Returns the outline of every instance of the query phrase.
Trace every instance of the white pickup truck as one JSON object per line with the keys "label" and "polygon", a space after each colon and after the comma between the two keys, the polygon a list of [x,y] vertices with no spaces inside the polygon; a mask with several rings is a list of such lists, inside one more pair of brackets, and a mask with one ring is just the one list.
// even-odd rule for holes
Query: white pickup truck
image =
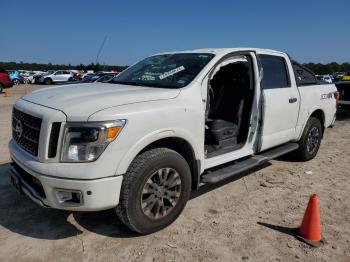
{"label": "white pickup truck", "polygon": [[9,144],[12,163],[10,175],[13,185],[43,207],[79,211],[93,211],[115,208],[118,217],[131,229],[142,234],[146,234],[162,229],[171,223],[179,216],[190,196],[191,192],[204,183],[216,183],[248,169],[253,168],[281,155],[294,151],[302,162],[314,158],[319,148],[325,128],[334,124],[336,109],[336,87],[332,84],[318,84],[313,73],[290,59],[288,55],[278,51],[249,48],[231,48],[227,49],[206,49],[158,54],[142,60],[115,77],[111,83],[101,83],[55,86],[35,91],[17,100],[14,106],[12,120],[13,138]]}

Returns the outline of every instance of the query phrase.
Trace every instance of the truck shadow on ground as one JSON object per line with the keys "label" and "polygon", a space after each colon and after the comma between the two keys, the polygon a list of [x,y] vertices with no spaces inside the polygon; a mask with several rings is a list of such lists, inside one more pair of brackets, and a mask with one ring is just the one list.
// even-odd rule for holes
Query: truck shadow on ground
{"label": "truck shadow on ground", "polygon": [[85,229],[89,230],[97,234],[113,237],[123,238],[134,237],[138,236],[123,225],[118,219],[112,210],[108,210],[100,212],[78,212],[64,211],[52,209],[46,209],[39,206],[32,202],[27,196],[19,194],[12,186],[8,175],[8,164],[0,164],[0,236],[2,233],[1,226],[12,232],[33,238],[53,240],[58,239],[63,239],[82,234]]}
{"label": "truck shadow on ground", "polygon": [[[0,164],[0,225],[10,231],[21,235],[38,239],[45,239],[49,240],[64,239],[82,234],[86,230],[104,236],[119,238],[127,238],[140,237],[140,235],[133,232],[123,225],[116,216],[113,210],[109,210],[97,212],[78,212],[64,211],[39,207],[24,195],[20,195],[13,187],[7,174],[8,164]],[[236,181],[255,172],[260,169],[266,167],[266,165],[234,176],[216,184],[207,184],[203,185],[197,190],[192,192],[191,200],[222,186]]]}

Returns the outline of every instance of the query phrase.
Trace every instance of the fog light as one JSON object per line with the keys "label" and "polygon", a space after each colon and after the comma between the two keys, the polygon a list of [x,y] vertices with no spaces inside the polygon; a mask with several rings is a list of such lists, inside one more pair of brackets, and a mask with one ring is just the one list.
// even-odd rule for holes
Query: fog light
{"label": "fog light", "polygon": [[59,189],[55,189],[55,193],[57,200],[60,205],[69,206],[74,206],[81,205],[82,203],[82,192],[74,190],[67,190]]}

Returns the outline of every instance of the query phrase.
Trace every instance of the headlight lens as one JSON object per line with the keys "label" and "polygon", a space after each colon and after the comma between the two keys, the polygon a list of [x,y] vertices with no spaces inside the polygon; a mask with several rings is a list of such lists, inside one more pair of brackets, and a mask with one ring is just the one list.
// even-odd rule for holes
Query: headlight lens
{"label": "headlight lens", "polygon": [[113,141],[118,135],[122,129],[126,122],[125,120],[117,120],[117,121],[102,123],[67,123],[65,127],[64,134],[64,138],[62,147],[61,160],[63,162],[88,162],[95,161],[102,153],[111,141]]}

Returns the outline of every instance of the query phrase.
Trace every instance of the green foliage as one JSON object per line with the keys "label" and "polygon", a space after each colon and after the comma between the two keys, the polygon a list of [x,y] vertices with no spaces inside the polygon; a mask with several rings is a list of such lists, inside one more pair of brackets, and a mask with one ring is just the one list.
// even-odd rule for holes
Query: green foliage
{"label": "green foliage", "polygon": [[339,64],[335,62],[331,62],[331,63],[326,64],[316,63],[318,64],[312,63],[307,63],[303,64],[303,65],[311,70],[316,74],[321,75],[327,74],[331,74],[335,72],[346,72],[350,71],[350,63],[348,62],[340,64]]}
{"label": "green foliage", "polygon": [[49,64],[27,63],[25,63],[21,61],[20,63],[14,62],[0,62],[0,67],[1,67],[7,70],[31,70],[36,71],[59,70],[74,70],[72,69],[87,71],[85,70],[104,71],[110,71],[114,70],[119,72],[124,70],[128,66],[101,65],[98,63],[96,64],[92,63],[88,65],[86,65],[80,64],[75,66],[69,65],[47,63]]}
{"label": "green foliage", "polygon": [[[87,71],[85,70],[104,71],[110,71],[114,70],[119,72],[124,70],[128,66],[102,65],[98,63],[96,64],[92,63],[87,65],[80,64],[75,66],[70,65],[58,64],[54,64],[50,63],[46,64],[30,63],[25,63],[21,61],[20,63],[14,62],[0,62],[0,67],[9,70],[31,70],[36,71],[59,70],[71,70],[73,69]],[[316,74],[322,75],[325,74],[330,74],[336,72],[346,72],[350,71],[350,62],[339,64],[335,62],[332,62],[327,64],[315,63],[308,63],[302,64],[311,70]]]}

